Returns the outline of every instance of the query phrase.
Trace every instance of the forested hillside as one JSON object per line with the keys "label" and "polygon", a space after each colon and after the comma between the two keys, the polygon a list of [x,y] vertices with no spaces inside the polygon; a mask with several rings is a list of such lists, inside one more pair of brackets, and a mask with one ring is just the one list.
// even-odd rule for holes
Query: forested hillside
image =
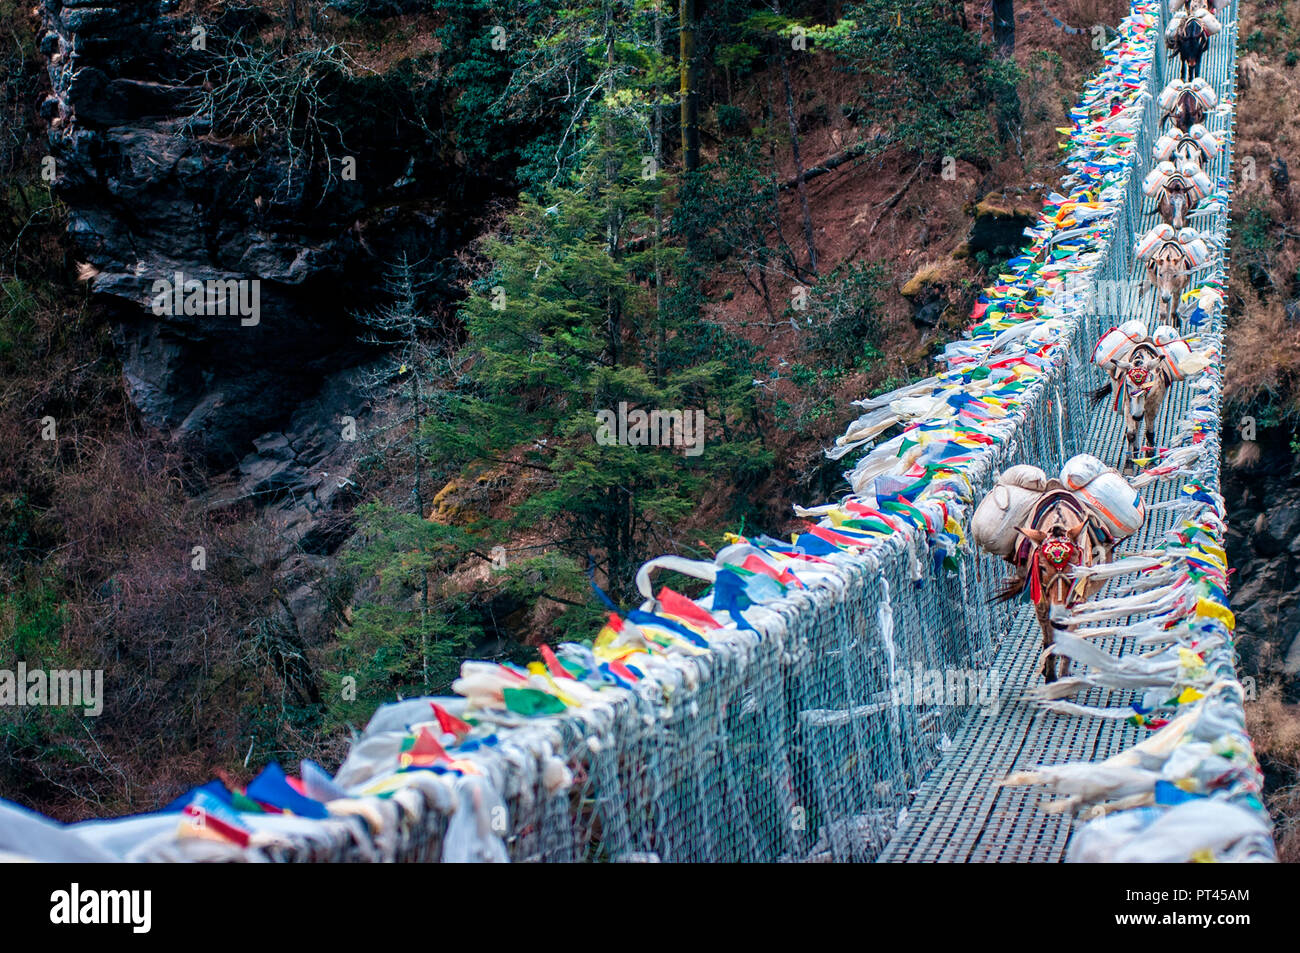
{"label": "forested hillside", "polygon": [[[273,759],[337,761],[351,727],[397,695],[444,691],[465,655],[511,658],[530,646],[593,634],[609,600],[631,606],[636,566],[658,553],[708,554],[736,524],[780,532],[792,524],[791,504],[824,498],[840,485],[842,465],[821,452],[855,415],[848,402],[930,372],[932,355],[964,325],[975,293],[1014,251],[1057,170],[1058,129],[1125,5],[1114,0],[1017,6],[1014,31],[993,28],[990,4],[928,0],[840,3],[419,0],[142,3],[100,18],[53,0],[32,10],[0,0],[0,170],[0,651],[29,665],[106,670],[105,712],[93,720],[50,708],[0,713],[0,781],[10,795],[64,818],[154,807],[215,770],[244,777]],[[260,318],[217,326],[148,307],[150,278],[261,279]],[[602,439],[600,413],[626,418],[629,408],[678,412],[701,426],[682,447]],[[59,67],[72,43],[83,68]]]}

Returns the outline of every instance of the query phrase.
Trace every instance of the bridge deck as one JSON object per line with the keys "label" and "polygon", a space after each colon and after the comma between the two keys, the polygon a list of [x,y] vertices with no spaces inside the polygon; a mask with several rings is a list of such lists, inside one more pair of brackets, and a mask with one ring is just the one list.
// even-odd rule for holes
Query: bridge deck
{"label": "bridge deck", "polygon": [[[1060,862],[1074,826],[1071,817],[1043,811],[1044,792],[1032,787],[999,788],[996,783],[1011,773],[1041,764],[1103,760],[1139,742],[1146,731],[1122,721],[1044,712],[1020,697],[1025,689],[1043,683],[1038,667],[1042,639],[1032,608],[1027,604],[1017,613],[1012,629],[1001,637],[992,666],[1000,675],[1004,692],[997,712],[973,711],[944,757],[919,788],[902,825],[878,859],[882,862]],[[1213,40],[1201,72],[1221,96],[1233,88],[1235,21]],[[1094,428],[1084,449],[1110,463],[1119,463],[1124,437],[1120,418],[1104,405],[1096,410]],[[1171,387],[1158,421],[1157,442],[1164,447],[1190,404],[1190,390],[1186,384]],[[1149,511],[1145,527],[1118,551],[1117,556],[1157,544],[1175,520],[1172,510]],[[1070,699],[1089,706],[1124,706],[1140,697],[1139,691],[1094,689]],[[1173,498],[1182,481],[1166,480],[1150,484],[1142,493],[1148,504]],[[1141,316],[1154,328],[1155,300],[1150,294],[1123,309],[1124,317]],[[1132,640],[1111,638],[1098,641],[1106,651],[1120,655],[1132,650]],[[1224,149],[1211,165],[1216,180],[1230,171],[1230,150]],[[1144,201],[1143,231],[1159,223],[1150,199]],[[1231,122],[1231,117],[1211,116],[1206,125],[1216,133]],[[1151,156],[1141,156],[1140,177],[1152,166]],[[1165,78],[1177,77],[1171,64]],[[1164,58],[1163,40],[1155,57]],[[1091,379],[1102,380],[1095,370]]]}

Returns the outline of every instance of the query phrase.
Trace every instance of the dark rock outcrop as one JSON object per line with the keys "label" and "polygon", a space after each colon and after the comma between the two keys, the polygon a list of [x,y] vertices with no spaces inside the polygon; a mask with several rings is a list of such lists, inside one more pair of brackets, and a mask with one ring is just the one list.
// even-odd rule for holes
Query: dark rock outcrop
{"label": "dark rock outcrop", "polygon": [[[410,129],[380,138],[364,124],[382,119],[366,102],[366,90],[351,90],[357,118],[341,113],[319,132],[236,135],[230,129],[213,130],[198,107],[219,35],[211,35],[207,50],[192,50],[190,21],[170,13],[162,0],[44,0],[45,51],[55,93],[42,109],[50,120],[57,193],[71,211],[71,233],[94,274],[92,290],[111,299],[128,390],[145,420],[220,470],[236,465],[255,446],[254,439],[280,429],[329,377],[372,356],[359,348],[351,311],[368,305],[386,259],[407,248],[417,260],[448,261],[467,237],[445,223],[461,219],[448,208],[449,180],[465,191],[467,174],[444,160]],[[241,313],[156,313],[156,281],[175,282],[178,273],[185,281],[256,282],[257,318]],[[355,161],[355,179],[340,173],[345,154]]]}
{"label": "dark rock outcrop", "polygon": [[1300,595],[1300,469],[1284,435],[1279,437],[1274,431],[1260,431],[1259,454],[1249,456],[1254,462],[1240,469],[1224,466],[1223,491],[1228,512],[1227,552],[1233,572],[1231,579],[1231,604],[1237,621],[1236,636],[1241,675],[1255,678],[1257,683],[1280,682],[1287,702],[1300,701]]}
{"label": "dark rock outcrop", "polygon": [[[249,24],[228,19],[264,16],[252,8],[220,8],[203,50],[191,44],[193,24],[165,0],[39,0],[45,31],[41,43],[54,91],[39,110],[49,124],[56,192],[70,210],[70,229],[94,293],[109,307],[127,390],[144,421],[203,463],[215,486],[204,502],[213,507],[254,504],[268,533],[262,568],[277,575],[284,619],[305,638],[321,635],[324,601],[319,580],[329,575],[329,557],[351,533],[354,444],[342,436],[343,418],[351,416],[364,436],[369,407],[360,381],[378,354],[359,345],[353,312],[372,308],[385,266],[404,251],[444,283],[432,285],[425,306],[445,313],[456,292],[455,253],[475,236],[473,211],[487,206],[504,184],[465,169],[429,139],[429,118],[403,99],[405,86],[371,74],[331,76],[337,103],[325,122],[307,130],[225,128],[200,106],[212,92],[212,66],[227,40]],[[206,288],[199,314],[162,306],[156,282],[177,282],[177,276]],[[257,313],[213,307],[212,287],[239,290]],[[356,176],[344,174],[344,157],[355,162]]]}

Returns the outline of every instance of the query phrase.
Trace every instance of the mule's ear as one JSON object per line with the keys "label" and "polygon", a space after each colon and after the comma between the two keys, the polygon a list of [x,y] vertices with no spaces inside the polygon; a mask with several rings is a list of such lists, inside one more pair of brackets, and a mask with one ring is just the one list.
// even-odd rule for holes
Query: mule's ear
{"label": "mule's ear", "polygon": [[1134,366],[1131,362],[1120,360],[1116,360],[1114,363],[1121,371],[1126,372]]}
{"label": "mule's ear", "polygon": [[1069,538],[1073,540],[1079,536],[1084,530],[1086,528],[1087,522],[1086,518],[1071,526],[1066,529],[1066,531]]}
{"label": "mule's ear", "polygon": [[1041,543],[1047,536],[1047,532],[1031,527],[1017,527],[1017,532],[1023,535],[1033,543]]}

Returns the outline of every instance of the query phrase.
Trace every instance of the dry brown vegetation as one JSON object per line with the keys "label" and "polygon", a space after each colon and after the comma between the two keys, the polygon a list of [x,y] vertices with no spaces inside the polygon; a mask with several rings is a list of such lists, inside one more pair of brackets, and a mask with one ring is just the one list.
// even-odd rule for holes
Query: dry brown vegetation
{"label": "dry brown vegetation", "polygon": [[1262,691],[1259,698],[1247,705],[1248,725],[1256,751],[1267,778],[1268,805],[1275,818],[1275,835],[1280,859],[1284,862],[1300,862],[1300,730],[1300,705],[1285,703],[1278,685],[1270,685]]}
{"label": "dry brown vegetation", "polygon": [[1300,98],[1300,79],[1294,59],[1296,29],[1289,24],[1300,23],[1300,2],[1282,1],[1240,6],[1239,97],[1236,128],[1232,273],[1229,285],[1231,330],[1225,390],[1226,399],[1237,407],[1277,406],[1288,418],[1295,414],[1300,393],[1300,313],[1296,312],[1297,270],[1300,265],[1300,230],[1295,225],[1296,191],[1290,178],[1300,132],[1294,105]]}

